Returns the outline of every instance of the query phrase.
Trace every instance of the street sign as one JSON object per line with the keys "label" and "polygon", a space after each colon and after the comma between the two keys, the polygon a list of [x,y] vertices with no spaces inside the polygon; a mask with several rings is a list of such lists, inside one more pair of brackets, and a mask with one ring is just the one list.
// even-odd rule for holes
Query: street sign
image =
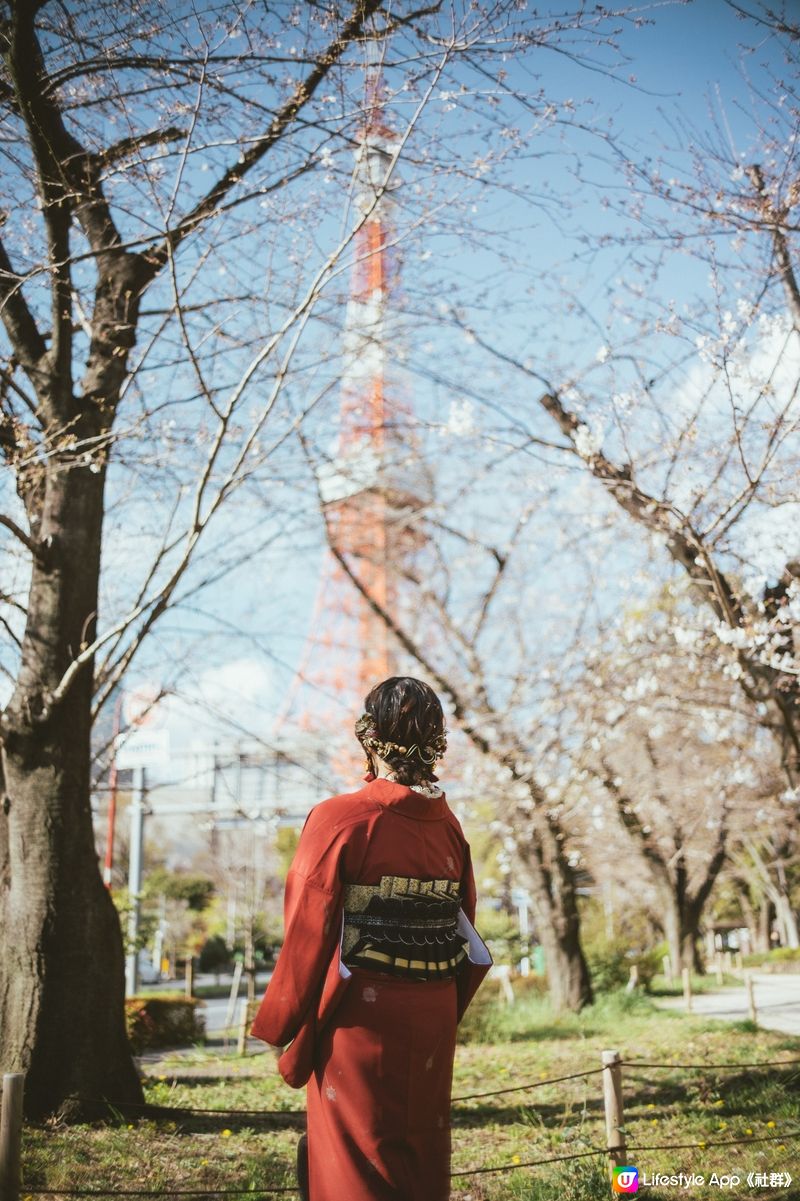
{"label": "street sign", "polygon": [[146,726],[133,729],[121,737],[117,748],[116,761],[119,770],[126,770],[141,767],[153,768],[170,767],[170,734],[167,728],[156,729]]}
{"label": "street sign", "polygon": [[137,727],[162,725],[165,717],[163,710],[159,707],[159,702],[162,698],[162,690],[160,686],[151,682],[147,682],[134,689],[125,692],[123,704],[123,715],[127,725]]}

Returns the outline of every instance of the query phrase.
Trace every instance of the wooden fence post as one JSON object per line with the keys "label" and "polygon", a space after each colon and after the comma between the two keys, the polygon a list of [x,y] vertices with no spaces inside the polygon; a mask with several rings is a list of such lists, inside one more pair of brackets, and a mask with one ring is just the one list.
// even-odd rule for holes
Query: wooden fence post
{"label": "wooden fence post", "polygon": [[187,998],[193,998],[194,994],[194,961],[192,956],[186,958],[185,963],[185,994]]}
{"label": "wooden fence post", "polygon": [[604,1050],[602,1054],[604,1103],[607,1147],[609,1159],[609,1178],[613,1178],[613,1167],[626,1166],[627,1156],[624,1128],[620,1054],[618,1050]]}
{"label": "wooden fence post", "polygon": [[2,1103],[0,1109],[0,1201],[19,1201],[21,1177],[21,1147],[24,1081],[24,1073],[11,1073],[3,1075]]}
{"label": "wooden fence post", "polygon": [[671,985],[673,981],[673,975],[671,959],[669,954],[664,954],[662,963],[664,975],[667,983]]}
{"label": "wooden fence post", "polygon": [[248,1001],[245,997],[240,1003],[238,1035],[237,1042],[237,1051],[240,1056],[246,1055],[246,1047],[249,1024],[249,1014],[250,1006]]}
{"label": "wooden fence post", "polygon": [[499,981],[501,990],[507,1004],[513,1005],[515,1001],[514,993],[510,978],[510,974],[511,970],[510,965],[497,965],[491,970]]}
{"label": "wooden fence post", "polygon": [[233,1027],[237,1002],[243,967],[242,961],[238,958],[235,964],[225,1020],[223,1038],[223,1045],[227,1051],[231,1031]]}
{"label": "wooden fence post", "polygon": [[683,992],[687,1013],[692,1013],[692,999],[691,976],[689,967],[683,967],[682,972]]}
{"label": "wooden fence post", "polygon": [[749,1015],[750,1020],[757,1025],[757,1013],[755,1001],[753,980],[751,972],[745,972],[745,984],[747,995]]}

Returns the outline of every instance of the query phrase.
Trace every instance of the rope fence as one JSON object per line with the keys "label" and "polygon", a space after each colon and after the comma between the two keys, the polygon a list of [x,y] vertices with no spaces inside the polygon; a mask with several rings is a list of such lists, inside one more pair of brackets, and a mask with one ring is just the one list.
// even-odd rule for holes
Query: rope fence
{"label": "rope fence", "polygon": [[702,1063],[662,1063],[644,1060],[624,1060],[624,1065],[630,1067],[644,1067],[670,1069],[674,1068],[684,1070],[732,1070],[755,1069],[774,1066],[787,1066],[800,1063],[800,1059],[783,1059],[785,1060],[765,1061],[754,1063],[724,1063],[720,1064]]}
{"label": "rope fence", "polygon": [[217,1189],[209,1188],[193,1190],[172,1189],[166,1190],[151,1190],[133,1189],[129,1190],[79,1189],[47,1189],[23,1188],[26,1196],[36,1196],[111,1197],[115,1196],[128,1197],[195,1196],[255,1196],[279,1194],[288,1195],[297,1195],[299,1191],[298,1187],[284,1186],[264,1187],[264,1188],[252,1189],[248,1187],[229,1189]]}
{"label": "rope fence", "polygon": [[[165,1113],[223,1116],[235,1115],[253,1117],[301,1118],[305,1116],[305,1110],[272,1109],[257,1109],[230,1107],[204,1107],[184,1105],[170,1105],[154,1102],[113,1101],[103,1098],[78,1095],[75,1100],[94,1106],[105,1106],[114,1111],[139,1110],[145,1116],[156,1116]],[[620,1066],[634,1069],[631,1075],[637,1076],[636,1068],[718,1071],[737,1070],[748,1071],[777,1066],[782,1067],[800,1064],[800,1058],[738,1063],[666,1063],[644,1060],[620,1060]],[[473,1100],[481,1100],[516,1092],[527,1091],[575,1079],[579,1079],[601,1074],[606,1069],[600,1067],[592,1069],[550,1077],[489,1091],[459,1095],[452,1098],[453,1105]]]}
{"label": "rope fence", "polygon": [[503,1095],[512,1092],[523,1091],[569,1080],[587,1077],[601,1073],[604,1069],[602,1067],[539,1080],[488,1092],[475,1093],[458,1096],[453,1098],[453,1103],[457,1103],[471,1100]]}
{"label": "rope fence", "polygon": [[[784,1142],[800,1137],[800,1128],[773,1134],[730,1139],[699,1139],[680,1143],[628,1145],[624,1124],[622,1090],[622,1067],[669,1070],[744,1071],[799,1065],[800,1058],[742,1063],[666,1063],[644,1060],[623,1060],[616,1049],[602,1052],[602,1067],[556,1076],[485,1092],[466,1094],[453,1098],[454,1103],[489,1098],[598,1075],[603,1076],[603,1098],[607,1145],[568,1154],[500,1165],[459,1170],[451,1173],[452,1179],[502,1173],[600,1156],[607,1157],[609,1171],[626,1164],[630,1152],[647,1152]],[[150,1189],[132,1188],[42,1188],[23,1186],[21,1178],[22,1159],[21,1152],[24,1074],[6,1074],[3,1078],[2,1101],[0,1105],[0,1201],[19,1201],[21,1192],[27,1196],[116,1197],[248,1196],[299,1195],[299,1188],[290,1186],[185,1189],[175,1188]],[[224,1116],[233,1115],[301,1118],[305,1111],[167,1106],[145,1103],[115,1103],[102,1099],[75,1098],[123,1112],[133,1109],[152,1114],[177,1113]]]}

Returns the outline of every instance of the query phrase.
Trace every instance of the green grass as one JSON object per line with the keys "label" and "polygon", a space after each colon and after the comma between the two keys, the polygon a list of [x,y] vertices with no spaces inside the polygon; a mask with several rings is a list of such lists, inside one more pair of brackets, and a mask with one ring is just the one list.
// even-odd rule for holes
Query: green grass
{"label": "green grass", "polygon": [[743,957],[743,966],[750,968],[761,968],[771,971],[790,974],[800,972],[800,949],[794,949],[793,948],[775,948],[767,952],[750,954]]}
{"label": "green grass", "polygon": [[[691,978],[691,986],[693,994],[700,994],[714,992],[720,988],[743,987],[743,981],[741,977],[724,972],[721,986],[717,978],[716,974],[713,970],[702,976],[693,974]],[[651,996],[673,996],[678,997],[683,995],[682,983],[680,979],[669,981],[662,975],[657,975],[650,984],[648,991]]]}
{"label": "green grass", "polygon": [[[602,1147],[605,1143],[601,1075],[541,1086],[543,1079],[599,1067],[603,1049],[618,1048],[624,1058],[705,1064],[800,1058],[800,1040],[751,1028],[750,1023],[723,1023],[656,1008],[647,997],[612,994],[579,1015],[554,1016],[543,998],[528,993],[510,1007],[496,1001],[490,984],[464,1032],[472,1039],[457,1048],[453,1097],[533,1083],[538,1087],[453,1104],[453,1172],[506,1165]],[[24,1181],[30,1187],[242,1188],[242,1195],[257,1187],[294,1185],[294,1150],[302,1125],[303,1093],[290,1090],[279,1080],[272,1051],[244,1058],[213,1056],[198,1049],[186,1055],[164,1058],[146,1079],[146,1099],[159,1105],[274,1110],[274,1116],[221,1114],[167,1117],[162,1121],[26,1129],[24,1149]],[[800,1128],[800,1064],[784,1068],[686,1071],[682,1069],[622,1068],[626,1135],[630,1146],[690,1142],[694,1146],[684,1151],[630,1152],[627,1161],[650,1173],[739,1171],[744,1184],[726,1194],[712,1188],[692,1191],[693,1196],[746,1196],[753,1201],[800,1196],[794,1189],[747,1189],[747,1171],[788,1171],[800,1181],[800,1142],[788,1134]],[[603,1157],[555,1165],[454,1179],[452,1196],[459,1201],[590,1201],[611,1196]],[[720,1139],[779,1135],[785,1130],[786,1142],[727,1148],[696,1145]],[[688,1195],[684,1190],[647,1188],[642,1193],[656,1201]]]}

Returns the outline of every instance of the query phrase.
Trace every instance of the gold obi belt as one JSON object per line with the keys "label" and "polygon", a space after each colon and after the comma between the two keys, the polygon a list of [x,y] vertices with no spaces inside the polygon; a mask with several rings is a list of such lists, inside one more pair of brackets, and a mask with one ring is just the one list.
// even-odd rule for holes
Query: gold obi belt
{"label": "gold obi belt", "polygon": [[345,887],[342,961],[349,968],[363,968],[424,981],[453,978],[467,954],[466,944],[457,929],[461,899],[459,881],[445,880],[428,880],[384,875],[378,885],[351,884]]}

